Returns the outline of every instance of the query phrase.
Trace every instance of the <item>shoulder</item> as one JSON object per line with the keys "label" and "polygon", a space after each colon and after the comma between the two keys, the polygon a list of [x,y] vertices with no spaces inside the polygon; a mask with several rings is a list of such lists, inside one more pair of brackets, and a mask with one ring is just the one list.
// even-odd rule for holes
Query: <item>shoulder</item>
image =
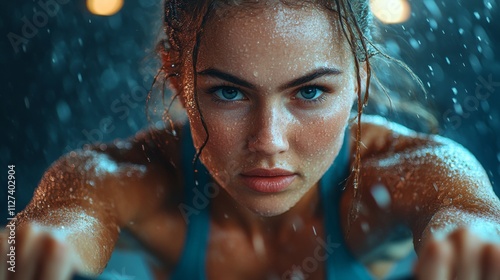
{"label": "shoulder", "polygon": [[[464,160],[477,162],[472,154],[462,145],[448,138],[438,135],[418,132],[380,116],[367,115],[362,118],[361,152],[365,159],[373,157],[381,158],[382,157],[389,157],[400,154],[404,154],[407,158],[411,156],[426,156],[448,162],[450,157],[456,157]],[[353,136],[356,128],[354,125],[352,129]]]}
{"label": "shoulder", "polygon": [[[474,155],[463,146],[455,141],[439,135],[422,133],[411,130],[403,126],[379,117],[366,117],[363,124],[364,128],[361,147],[362,159],[361,157],[364,184],[373,185],[384,180],[388,186],[393,186],[394,192],[398,193],[398,186],[409,185],[416,189],[421,187],[423,192],[427,188],[438,189],[445,186],[453,189],[458,193],[469,193],[474,192],[474,196],[482,196],[486,197],[491,195],[491,184],[486,172]],[[430,197],[428,201],[433,201],[437,198]]]}
{"label": "shoulder", "polygon": [[162,130],[144,130],[127,139],[118,139],[108,143],[96,143],[68,153],[61,157],[48,168],[41,181],[36,193],[56,193],[62,196],[73,197],[77,194],[89,195],[87,189],[97,193],[102,196],[112,197],[124,220],[138,218],[170,205],[175,204],[181,193],[180,175],[176,167],[181,155],[178,148],[180,142],[179,138]]}
{"label": "shoulder", "polygon": [[[363,116],[362,123],[361,152],[361,174],[359,192],[360,201],[356,200],[351,180],[343,195],[341,208],[344,227],[344,234],[348,234],[348,227],[351,236],[349,240],[351,249],[359,256],[371,251],[385,242],[401,224],[410,224],[409,220],[421,220],[427,213],[431,216],[435,208],[452,203],[464,208],[481,201],[492,205],[492,190],[488,177],[482,166],[468,150],[458,143],[442,136],[417,132],[381,117],[373,116]],[[358,219],[351,220],[352,204],[358,204],[360,210]],[[376,229],[366,236],[367,225],[376,225]]]}
{"label": "shoulder", "polygon": [[126,139],[116,139],[109,143],[96,143],[92,145],[88,145],[85,149],[90,150],[107,155],[117,162],[126,163],[152,165],[164,165],[168,166],[175,165],[180,156],[179,150],[181,135],[171,133],[164,129],[145,129]]}

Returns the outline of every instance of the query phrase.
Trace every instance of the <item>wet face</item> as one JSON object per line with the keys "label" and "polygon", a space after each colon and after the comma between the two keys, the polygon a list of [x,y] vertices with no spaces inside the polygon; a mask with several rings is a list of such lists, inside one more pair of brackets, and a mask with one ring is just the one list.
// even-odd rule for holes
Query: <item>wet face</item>
{"label": "wet face", "polygon": [[[223,17],[215,17],[208,22],[200,46],[197,67],[197,92],[200,108],[208,128],[209,140],[203,150],[201,159],[219,185],[227,191],[239,204],[260,215],[271,216],[283,213],[292,207],[310,190],[314,187],[336,157],[342,145],[344,133],[356,94],[354,65],[346,42],[342,36],[334,15],[318,8],[308,7],[300,8],[277,5],[258,9],[241,9]],[[193,74],[187,69],[184,73],[184,96],[196,148],[203,144],[206,134],[194,103],[193,85]]]}

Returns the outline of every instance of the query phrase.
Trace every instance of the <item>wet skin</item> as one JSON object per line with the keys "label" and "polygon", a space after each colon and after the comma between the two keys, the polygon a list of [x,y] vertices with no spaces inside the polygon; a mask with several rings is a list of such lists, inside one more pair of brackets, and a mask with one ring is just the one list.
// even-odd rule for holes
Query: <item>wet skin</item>
{"label": "wet skin", "polygon": [[[337,155],[340,148],[357,90],[352,59],[331,15],[316,9],[295,9],[278,5],[277,9],[255,10],[253,14],[236,12],[222,21],[215,18],[208,23],[201,45],[197,68],[199,105],[209,129],[210,139],[202,154],[202,160],[222,190],[214,199],[211,211],[210,238],[206,266],[209,279],[264,279],[282,275],[313,254],[317,246],[316,236],[324,236],[323,215],[320,210],[317,183]],[[352,215],[351,207],[355,201],[351,181],[347,181],[347,189],[341,200],[342,229],[350,249],[367,263],[377,260],[376,250],[381,248],[388,235],[399,225],[406,225],[412,230],[415,247],[431,257],[440,250],[425,250],[425,244],[432,244],[431,232],[446,235],[460,226],[473,226],[476,220],[482,222],[480,228],[499,234],[500,203],[493,193],[485,172],[473,157],[460,146],[442,137],[419,134],[376,117],[366,117],[362,125],[362,180],[359,184],[361,209],[357,218]],[[66,156],[47,171],[33,200],[20,217],[21,225],[33,220],[50,227],[68,221],[77,221],[83,212],[99,222],[74,225],[73,234],[84,238],[71,240],[74,247],[83,251],[94,235],[83,231],[91,224],[100,237],[97,258],[81,254],[87,265],[86,270],[94,273],[103,269],[119,234],[117,228],[127,228],[158,258],[168,274],[180,258],[186,233],[186,223],[178,207],[181,202],[183,174],[179,173],[181,135],[177,138],[160,131],[154,133],[157,143],[150,134],[143,133],[128,141]],[[276,168],[289,169],[296,177],[286,190],[274,194],[262,194],[247,188],[240,175],[255,168]],[[182,101],[187,110],[195,144],[199,148],[206,136],[194,105],[193,73],[186,67],[179,83],[185,90]],[[390,203],[383,206],[372,193],[381,186],[387,191]],[[307,279],[324,279],[324,267],[321,261]],[[458,232],[456,240],[469,235]],[[351,136],[351,147],[356,146]]]}

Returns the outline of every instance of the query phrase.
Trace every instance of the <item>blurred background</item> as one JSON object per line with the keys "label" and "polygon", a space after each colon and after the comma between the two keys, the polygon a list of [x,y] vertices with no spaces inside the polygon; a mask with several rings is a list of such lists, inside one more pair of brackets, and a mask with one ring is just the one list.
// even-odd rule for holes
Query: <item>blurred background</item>
{"label": "blurred background", "polygon": [[[1,194],[0,224],[6,224],[7,210],[7,165],[16,165],[16,210],[21,211],[29,201],[45,169],[62,154],[88,143],[128,137],[148,125],[145,110],[145,101],[158,65],[154,58],[155,43],[161,34],[161,3],[157,0],[124,1],[120,0],[39,0],[33,1],[3,1],[0,5],[0,62],[1,66],[0,85],[0,108],[2,131],[0,142]],[[439,1],[429,0],[372,0],[372,9],[380,22],[380,34],[389,53],[407,63],[422,80],[429,93],[428,97],[440,126],[439,133],[460,143],[470,150],[484,166],[498,195],[500,174],[500,106],[500,12],[498,0]],[[397,81],[396,75],[391,78]]]}

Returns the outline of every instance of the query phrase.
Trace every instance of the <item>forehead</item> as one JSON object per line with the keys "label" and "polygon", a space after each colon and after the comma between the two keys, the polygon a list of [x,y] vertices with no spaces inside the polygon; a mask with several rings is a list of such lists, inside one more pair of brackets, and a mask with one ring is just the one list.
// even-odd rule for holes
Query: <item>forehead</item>
{"label": "forehead", "polygon": [[337,18],[335,14],[318,7],[310,5],[304,5],[300,7],[278,4],[274,5],[265,5],[258,7],[226,7],[219,11],[208,21],[201,42],[198,59],[198,69],[217,66],[244,65],[248,67],[264,61],[267,69],[275,67],[282,69],[285,64],[292,68],[296,68],[300,65],[308,64],[312,67],[335,65],[340,66],[345,63],[348,55],[346,41],[337,23]]}

